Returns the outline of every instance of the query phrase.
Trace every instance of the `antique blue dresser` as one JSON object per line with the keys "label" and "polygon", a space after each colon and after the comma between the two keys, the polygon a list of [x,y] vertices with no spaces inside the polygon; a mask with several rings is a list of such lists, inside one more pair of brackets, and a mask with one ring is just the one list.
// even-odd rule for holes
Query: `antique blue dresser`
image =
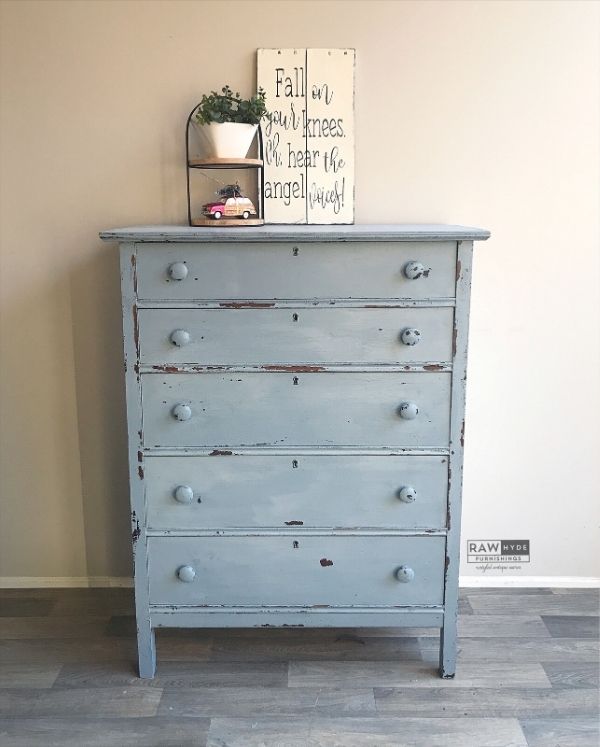
{"label": "antique blue dresser", "polygon": [[108,230],[100,237],[120,242],[130,475],[131,511],[140,677],[151,678],[155,671],[154,629],[161,627],[309,627],[428,626],[440,628],[440,676],[452,677],[455,671],[461,492],[469,299],[473,242],[490,236],[482,229],[437,225],[355,225],[351,226],[278,226],[255,228],[194,228],[155,226]]}

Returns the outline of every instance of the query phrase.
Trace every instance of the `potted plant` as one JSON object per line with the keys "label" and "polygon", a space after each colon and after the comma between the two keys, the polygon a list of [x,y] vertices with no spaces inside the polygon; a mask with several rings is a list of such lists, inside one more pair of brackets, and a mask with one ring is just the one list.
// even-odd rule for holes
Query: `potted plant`
{"label": "potted plant", "polygon": [[248,99],[242,99],[239,93],[234,93],[227,84],[220,93],[213,91],[208,95],[204,94],[195,114],[195,124],[212,157],[240,159],[245,158],[255,136],[258,125],[263,118],[270,119],[270,114],[266,111],[265,93],[262,88]]}

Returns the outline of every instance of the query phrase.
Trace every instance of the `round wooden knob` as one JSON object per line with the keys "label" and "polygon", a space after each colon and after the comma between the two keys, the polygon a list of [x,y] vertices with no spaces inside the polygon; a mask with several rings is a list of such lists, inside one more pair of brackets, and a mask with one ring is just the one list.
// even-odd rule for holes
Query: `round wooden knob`
{"label": "round wooden knob", "polygon": [[187,583],[190,583],[194,581],[196,575],[196,571],[193,567],[188,565],[185,565],[180,567],[177,571],[177,575],[180,581]]}
{"label": "round wooden knob", "polygon": [[396,569],[395,574],[396,579],[401,582],[406,583],[413,581],[415,574],[414,570],[408,566],[403,565]]}
{"label": "round wooden knob", "polygon": [[407,328],[402,331],[400,338],[402,343],[408,346],[413,346],[418,344],[421,337],[421,333],[418,329],[414,328]]}
{"label": "round wooden knob", "polygon": [[169,277],[173,280],[179,281],[183,280],[187,277],[188,273],[188,268],[184,262],[173,262],[168,268],[168,273]]}
{"label": "round wooden knob", "polygon": [[191,339],[190,333],[188,331],[181,329],[177,329],[172,332],[169,338],[173,345],[180,347],[186,346],[190,343]]}
{"label": "round wooden knob", "polygon": [[173,495],[175,500],[182,504],[189,504],[193,502],[194,496],[194,491],[190,486],[186,485],[180,485],[174,490]]}
{"label": "round wooden knob", "polygon": [[411,503],[415,501],[417,496],[417,492],[415,488],[411,486],[403,486],[398,492],[398,498],[403,502],[407,503]]}
{"label": "round wooden knob", "polygon": [[419,409],[416,403],[412,402],[402,402],[400,406],[398,411],[401,418],[407,420],[412,420],[416,418],[419,413]]}
{"label": "round wooden knob", "polygon": [[175,419],[179,421],[185,421],[189,420],[192,416],[192,411],[191,407],[185,404],[180,403],[174,406],[172,410],[172,414]]}
{"label": "round wooden knob", "polygon": [[423,264],[419,262],[415,261],[410,261],[404,266],[403,270],[404,274],[407,279],[413,280],[417,279],[421,277],[425,274],[425,268]]}

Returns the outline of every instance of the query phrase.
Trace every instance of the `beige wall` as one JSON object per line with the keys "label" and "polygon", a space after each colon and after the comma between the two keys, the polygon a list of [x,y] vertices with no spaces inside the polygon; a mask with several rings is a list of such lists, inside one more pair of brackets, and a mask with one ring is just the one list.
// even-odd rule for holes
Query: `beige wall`
{"label": "beige wall", "polygon": [[257,46],[356,47],[356,222],[459,222],[491,228],[494,237],[477,250],[474,284],[464,511],[465,537],[515,537],[532,539],[531,575],[599,576],[594,547],[598,536],[599,371],[598,234],[598,36],[599,4],[592,2],[300,2],[136,2],[24,2],[2,2],[2,217],[2,352],[2,490],[0,508],[0,576],[124,576],[130,573],[118,277],[116,249],[97,240],[98,230],[116,225],[184,221],[184,185],[182,123],[201,93],[226,82],[248,93],[253,85]]}

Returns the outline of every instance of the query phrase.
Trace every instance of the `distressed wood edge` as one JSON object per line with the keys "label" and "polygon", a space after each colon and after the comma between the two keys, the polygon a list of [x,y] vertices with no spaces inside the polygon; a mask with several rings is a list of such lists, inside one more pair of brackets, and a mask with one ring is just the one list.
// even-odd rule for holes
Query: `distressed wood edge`
{"label": "distressed wood edge", "polygon": [[406,224],[388,225],[366,224],[307,225],[291,224],[275,224],[270,226],[239,228],[233,227],[220,229],[214,228],[157,225],[109,228],[100,232],[99,237],[105,241],[146,242],[180,242],[191,241],[229,242],[241,239],[244,243],[296,240],[310,242],[376,241],[436,241],[487,240],[491,235],[488,230],[474,227],[438,224]]}
{"label": "distressed wood edge", "polygon": [[365,627],[425,627],[440,628],[443,624],[444,615],[442,607],[384,608],[270,608],[191,608],[162,609],[156,606],[149,608],[153,627],[201,628],[284,628],[295,627],[342,628]]}
{"label": "distressed wood edge", "polygon": [[442,297],[423,299],[397,298],[380,299],[366,298],[347,298],[327,299],[323,298],[301,299],[237,299],[172,300],[145,298],[138,298],[138,309],[143,310],[249,310],[272,309],[337,308],[382,309],[391,308],[395,309],[426,308],[443,308],[455,306],[455,299]]}
{"label": "distressed wood edge", "polygon": [[325,536],[355,536],[362,537],[366,536],[383,537],[445,537],[447,533],[446,528],[421,528],[407,529],[381,526],[377,527],[312,527],[308,526],[298,527],[246,527],[175,529],[147,528],[146,537],[185,537],[189,538],[198,537],[279,537],[286,536],[290,537]]}
{"label": "distressed wood edge", "polygon": [[462,488],[468,341],[471,279],[473,247],[473,241],[459,241],[457,248],[456,277],[456,304],[454,316],[453,341],[453,359],[450,420],[450,441],[448,489],[448,510],[444,588],[445,619],[440,638],[440,656],[439,660],[440,674],[441,678],[451,678],[455,675],[457,647],[458,584],[459,579],[460,557]]}
{"label": "distressed wood edge", "polygon": [[447,457],[449,453],[449,448],[385,448],[352,446],[346,447],[317,446],[286,447],[258,446],[251,447],[235,446],[221,447],[217,446],[191,447],[143,447],[144,458],[177,456],[184,457],[188,456],[193,457],[201,456],[208,457],[232,457],[245,455],[252,456],[258,455],[265,456],[333,456],[337,455],[350,456],[354,455],[373,456],[436,456]]}
{"label": "distressed wood edge", "polygon": [[439,361],[407,364],[399,363],[375,363],[371,364],[325,363],[273,364],[256,365],[230,364],[217,365],[199,364],[141,363],[139,368],[140,374],[146,374],[150,375],[159,374],[197,373],[209,375],[213,374],[232,373],[352,373],[408,373],[412,372],[435,373],[450,373],[452,369],[452,363]]}
{"label": "distressed wood edge", "polygon": [[137,251],[134,243],[121,243],[120,251],[124,357],[128,442],[129,483],[131,515],[131,533],[133,558],[139,673],[140,677],[149,678],[154,676],[156,661],[155,642],[149,614],[149,587],[146,527],[146,506],[143,465],[143,425],[141,383],[139,371],[139,339],[137,301]]}

